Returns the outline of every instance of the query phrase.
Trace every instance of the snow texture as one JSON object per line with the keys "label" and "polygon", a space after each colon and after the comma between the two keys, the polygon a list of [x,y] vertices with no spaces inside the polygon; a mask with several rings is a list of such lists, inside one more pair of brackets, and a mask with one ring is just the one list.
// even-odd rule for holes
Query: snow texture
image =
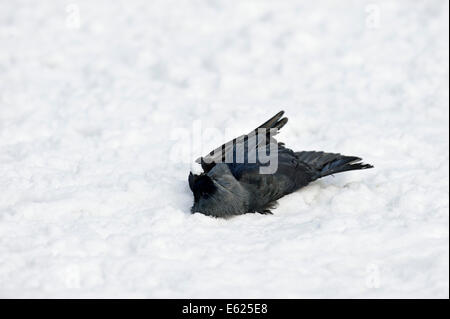
{"label": "snow texture", "polygon": [[[1,0],[0,13],[0,297],[58,297],[217,298],[221,297],[350,298],[449,298],[449,54],[448,1],[179,1],[12,1]],[[193,198],[187,183],[188,170],[199,171],[192,160],[228,140],[218,134],[206,134],[202,152],[178,153],[191,142],[192,123],[199,119],[203,125],[236,136],[250,131],[283,108],[290,121],[277,137],[293,150],[320,150],[359,156],[376,167],[372,170],[349,172],[322,179],[281,200],[273,216],[251,214],[225,220],[189,213]]]}

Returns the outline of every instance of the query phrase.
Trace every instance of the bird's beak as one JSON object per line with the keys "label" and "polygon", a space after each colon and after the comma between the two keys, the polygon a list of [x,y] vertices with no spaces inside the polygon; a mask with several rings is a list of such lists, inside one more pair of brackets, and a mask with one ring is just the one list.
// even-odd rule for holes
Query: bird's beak
{"label": "bird's beak", "polygon": [[188,178],[189,184],[189,188],[190,186],[191,191],[193,191],[194,180],[194,176],[191,171]]}

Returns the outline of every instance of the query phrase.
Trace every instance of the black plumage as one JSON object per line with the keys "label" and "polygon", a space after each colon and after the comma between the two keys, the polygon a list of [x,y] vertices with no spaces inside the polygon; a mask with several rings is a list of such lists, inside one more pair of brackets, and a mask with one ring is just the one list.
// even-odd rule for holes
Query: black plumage
{"label": "black plumage", "polygon": [[[273,136],[286,124],[288,120],[281,111],[264,123],[248,134],[240,136],[214,150],[204,157],[199,158],[197,162],[201,164],[204,171],[201,175],[189,174],[189,185],[194,195],[194,204],[190,211],[217,217],[228,217],[248,213],[272,214],[270,210],[275,207],[276,200],[305,186],[318,178],[345,171],[372,168],[372,165],[360,163],[361,158],[333,153],[310,151],[295,152],[285,147],[283,143],[278,143]],[[269,167],[268,159],[274,160],[277,164],[276,171],[269,173],[261,173],[263,169]],[[273,150],[277,151],[270,155]]]}

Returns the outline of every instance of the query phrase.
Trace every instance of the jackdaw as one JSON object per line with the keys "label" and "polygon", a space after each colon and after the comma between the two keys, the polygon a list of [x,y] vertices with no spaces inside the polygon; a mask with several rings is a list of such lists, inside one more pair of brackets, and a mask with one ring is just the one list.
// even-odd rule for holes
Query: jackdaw
{"label": "jackdaw", "polygon": [[346,171],[372,168],[372,165],[361,163],[361,158],[353,156],[346,156],[336,153],[329,153],[313,151],[294,152],[272,137],[289,121],[286,117],[282,118],[285,111],[281,111],[248,134],[240,136],[212,151],[207,155],[196,160],[201,165],[204,172],[199,175],[190,173],[188,179],[190,188],[194,196],[194,203],[191,209],[192,213],[198,212],[215,217],[229,217],[249,213],[272,214],[270,210],[274,208],[278,199],[297,190],[322,177]]}

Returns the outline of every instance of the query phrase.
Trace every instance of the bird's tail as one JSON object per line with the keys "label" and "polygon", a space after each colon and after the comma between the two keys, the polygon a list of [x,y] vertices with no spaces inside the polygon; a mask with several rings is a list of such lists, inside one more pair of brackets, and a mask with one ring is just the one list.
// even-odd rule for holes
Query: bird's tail
{"label": "bird's tail", "polygon": [[336,153],[330,153],[311,151],[305,151],[301,152],[296,152],[295,154],[298,159],[303,162],[310,166],[314,171],[313,180],[326,176],[346,171],[373,168],[373,166],[369,164],[365,164],[360,162],[362,159],[357,157],[351,156],[346,156]]}

